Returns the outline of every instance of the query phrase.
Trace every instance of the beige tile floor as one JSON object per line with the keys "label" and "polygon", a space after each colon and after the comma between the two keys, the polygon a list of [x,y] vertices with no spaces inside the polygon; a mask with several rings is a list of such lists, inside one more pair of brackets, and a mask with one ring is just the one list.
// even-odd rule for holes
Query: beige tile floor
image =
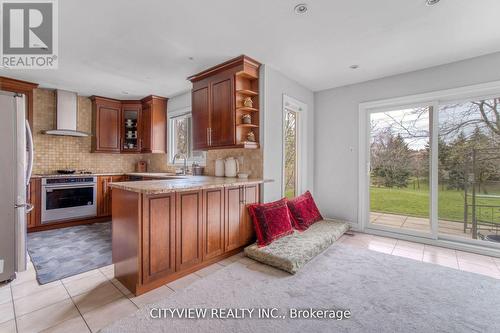
{"label": "beige tile floor", "polygon": [[456,269],[489,276],[495,278],[500,279],[500,258],[492,257],[460,251],[428,245],[372,235],[360,233],[354,233],[354,237],[345,235],[338,241],[344,244],[411,259],[424,262],[431,263]]}
{"label": "beige tile floor", "polygon": [[256,263],[246,258],[240,253],[147,293],[137,297],[133,295],[118,281],[114,277],[113,265],[107,266],[40,286],[37,281],[33,264],[29,263],[27,272],[18,273],[18,278],[8,285],[0,285],[0,333],[15,332],[70,332],[74,333],[87,332],[96,332],[113,322],[134,312],[139,308],[147,304],[153,303],[165,298],[197,280],[207,276],[229,264],[239,261],[246,265]]}
{"label": "beige tile floor", "polygon": [[[69,332],[73,333],[86,332],[96,332],[109,324],[134,312],[139,308],[147,304],[156,302],[169,296],[194,282],[207,276],[230,264],[237,262],[253,269],[262,269],[266,268],[240,253],[138,297],[134,296],[113,277],[113,265],[40,286],[35,279],[35,272],[31,263],[27,271],[20,274],[18,279],[7,285],[0,285],[0,333],[9,332]],[[388,238],[358,233],[353,236],[344,236],[338,241],[348,245],[436,264],[462,270],[490,276],[500,279],[500,258],[495,258]]]}

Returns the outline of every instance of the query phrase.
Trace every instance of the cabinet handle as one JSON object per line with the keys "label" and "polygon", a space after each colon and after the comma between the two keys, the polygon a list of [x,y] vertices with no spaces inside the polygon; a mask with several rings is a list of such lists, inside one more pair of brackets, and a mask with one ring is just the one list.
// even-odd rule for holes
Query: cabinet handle
{"label": "cabinet handle", "polygon": [[210,146],[212,146],[212,128],[209,128],[210,137],[209,135],[210,139]]}
{"label": "cabinet handle", "polygon": [[206,129],[207,141],[207,145],[210,146],[210,141],[209,128]]}
{"label": "cabinet handle", "polygon": [[245,205],[246,203],[246,195],[245,190],[243,186],[240,186],[239,190],[240,192],[240,204],[241,204]]}

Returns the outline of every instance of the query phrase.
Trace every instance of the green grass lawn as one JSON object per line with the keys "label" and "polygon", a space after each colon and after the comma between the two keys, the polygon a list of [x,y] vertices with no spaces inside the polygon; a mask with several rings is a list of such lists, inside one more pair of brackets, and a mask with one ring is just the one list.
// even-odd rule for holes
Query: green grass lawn
{"label": "green grass lawn", "polygon": [[[420,190],[411,187],[399,189],[397,188],[388,188],[371,186],[370,192],[371,211],[387,213],[401,214],[418,217],[429,217],[429,200],[430,194],[427,189],[422,186]],[[440,219],[455,221],[463,221],[464,215],[464,191],[440,189],[438,196],[438,215]],[[477,204],[500,206],[500,198],[481,198],[477,200]],[[491,220],[491,209],[483,209],[482,214],[483,219],[487,220]],[[500,223],[500,207],[493,212],[494,221]]]}

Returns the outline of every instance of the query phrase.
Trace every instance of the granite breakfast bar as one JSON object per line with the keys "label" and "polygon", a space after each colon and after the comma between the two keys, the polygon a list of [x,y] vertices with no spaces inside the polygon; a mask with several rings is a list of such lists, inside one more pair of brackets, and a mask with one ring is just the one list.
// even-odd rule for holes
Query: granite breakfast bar
{"label": "granite breakfast bar", "polygon": [[245,179],[199,176],[189,176],[179,179],[156,180],[112,183],[112,253],[116,278],[135,295],[139,295],[239,252],[247,245],[254,241],[254,233],[252,224],[246,208],[247,204],[259,202],[260,185],[265,181],[261,179]]}

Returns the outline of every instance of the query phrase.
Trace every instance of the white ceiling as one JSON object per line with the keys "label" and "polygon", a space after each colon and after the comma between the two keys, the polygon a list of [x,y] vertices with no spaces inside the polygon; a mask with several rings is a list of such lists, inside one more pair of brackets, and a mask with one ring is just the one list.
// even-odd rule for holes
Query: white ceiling
{"label": "white ceiling", "polygon": [[[83,95],[94,94],[118,98],[135,98],[153,94],[171,96],[191,88],[187,76],[241,54],[246,54],[263,63],[270,65],[313,91],[354,83],[424,68],[500,51],[500,0],[442,0],[437,6],[427,7],[424,0],[305,0],[309,5],[308,14],[297,16],[292,9],[301,0],[197,0],[126,0],[59,0],[59,70],[1,70],[0,74],[39,83],[45,87],[73,90]],[[356,70],[348,69],[353,63],[361,67]]]}

